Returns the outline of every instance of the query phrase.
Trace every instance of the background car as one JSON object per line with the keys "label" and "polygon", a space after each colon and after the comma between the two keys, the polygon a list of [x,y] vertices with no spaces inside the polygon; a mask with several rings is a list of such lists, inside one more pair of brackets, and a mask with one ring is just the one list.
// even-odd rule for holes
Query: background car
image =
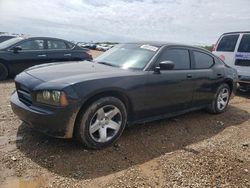
{"label": "background car", "polygon": [[216,114],[224,112],[228,104],[230,97],[234,95],[236,87],[237,74],[236,70],[224,64],[218,57],[203,49],[190,46],[161,43],[133,43],[118,45],[97,58],[93,62],[54,64],[50,66],[43,66],[30,68],[15,77],[16,91],[11,98],[11,105],[15,114],[29,126],[48,135],[64,138],[70,138],[74,135],[82,143],[91,148],[98,149],[110,145],[120,137],[127,124],[140,123],[161,119],[185,113],[193,110],[204,109]]}
{"label": "background car", "polygon": [[0,43],[1,43],[7,40],[17,37],[18,36],[12,35],[0,35]]}
{"label": "background car", "polygon": [[96,48],[97,50],[102,51],[106,51],[114,47],[114,45],[108,44],[98,44]]}
{"label": "background car", "polygon": [[84,48],[89,48],[87,49],[95,50],[97,45],[94,43],[85,43],[79,42],[78,45]]}
{"label": "background car", "polygon": [[16,37],[18,38],[13,38],[1,43],[0,44],[0,80],[6,79],[8,76],[12,76],[17,74],[29,67],[45,63],[60,62],[66,61],[70,61],[91,60],[92,56],[87,49],[83,49],[80,47],[72,43],[65,40],[55,38],[41,37],[32,37],[26,38]]}
{"label": "background car", "polygon": [[250,89],[250,31],[246,32],[236,32],[224,33],[219,39],[215,46],[214,45],[213,53],[219,57],[228,65],[234,68],[238,71],[239,79],[239,83],[241,87],[242,88],[246,89]]}

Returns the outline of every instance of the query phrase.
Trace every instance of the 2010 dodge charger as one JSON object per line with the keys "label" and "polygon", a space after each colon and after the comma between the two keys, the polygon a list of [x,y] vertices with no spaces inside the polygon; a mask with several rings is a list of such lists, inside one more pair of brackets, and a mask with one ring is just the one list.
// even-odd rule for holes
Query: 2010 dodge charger
{"label": "2010 dodge charger", "polygon": [[182,45],[161,43],[130,43],[118,45],[92,61],[63,63],[35,66],[21,73],[15,78],[16,90],[11,97],[11,105],[13,110],[28,126],[52,136],[66,138],[76,137],[85,145],[90,148],[98,149],[111,144],[119,138],[127,124],[140,123],[175,116],[189,111],[206,108],[209,112],[216,113],[224,112],[228,104],[230,98],[234,93],[236,88],[237,72],[225,64],[218,58],[206,50],[195,47]]}

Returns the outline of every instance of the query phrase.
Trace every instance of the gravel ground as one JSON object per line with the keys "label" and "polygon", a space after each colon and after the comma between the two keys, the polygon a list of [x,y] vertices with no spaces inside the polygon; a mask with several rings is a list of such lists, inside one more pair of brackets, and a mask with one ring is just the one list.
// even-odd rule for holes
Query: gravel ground
{"label": "gravel ground", "polygon": [[9,102],[9,98],[14,89],[13,80],[0,82],[0,187],[6,187],[10,188],[21,187],[29,188],[34,187],[207,187],[250,187],[250,93],[239,92],[237,96],[232,100],[226,112],[219,115],[212,115],[202,111],[193,112],[171,119],[134,126],[126,129],[117,144],[106,149],[97,151],[87,150],[72,140],[66,140],[51,138],[28,129],[12,112]]}

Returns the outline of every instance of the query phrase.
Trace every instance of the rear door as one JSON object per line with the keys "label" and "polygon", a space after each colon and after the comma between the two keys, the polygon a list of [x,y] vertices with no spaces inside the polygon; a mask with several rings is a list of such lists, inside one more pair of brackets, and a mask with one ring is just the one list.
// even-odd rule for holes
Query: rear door
{"label": "rear door", "polygon": [[235,66],[238,72],[239,77],[242,77],[243,81],[245,76],[250,77],[250,34],[243,34],[237,51],[235,57]]}
{"label": "rear door", "polygon": [[24,41],[17,44],[16,45],[16,46],[20,46],[23,49],[15,53],[13,50],[9,49],[9,65],[11,74],[15,74],[20,72],[27,68],[31,67],[32,66],[48,62],[47,60],[47,56],[45,48],[45,43],[43,39],[28,39]]}
{"label": "rear door", "polygon": [[239,44],[238,40],[240,36],[240,34],[226,34],[228,35],[223,35],[219,40],[215,50],[213,53],[219,57],[227,64],[230,66],[234,67],[235,58],[235,54],[237,49],[237,47]]}
{"label": "rear door", "polygon": [[192,101],[193,95],[194,82],[193,77],[193,71],[191,68],[191,64],[189,50],[185,48],[177,47],[167,47],[163,49],[155,65],[155,68],[161,61],[172,61],[176,64],[173,70],[161,70],[160,74],[156,74],[153,70],[149,72],[146,96],[148,98],[145,106],[146,110],[148,107],[148,114],[155,116],[168,113],[173,113],[187,109],[188,109]]}
{"label": "rear door", "polygon": [[49,61],[52,62],[70,61],[72,58],[72,51],[69,47],[65,41],[56,39],[47,39],[47,53]]}
{"label": "rear door", "polygon": [[207,53],[203,51],[196,50],[192,50],[192,59],[194,63],[194,73],[193,71],[195,81],[194,84],[194,97],[193,106],[204,106],[208,104],[212,101],[214,94],[218,86],[224,79],[224,66],[222,66],[215,64],[215,60],[214,57]]}

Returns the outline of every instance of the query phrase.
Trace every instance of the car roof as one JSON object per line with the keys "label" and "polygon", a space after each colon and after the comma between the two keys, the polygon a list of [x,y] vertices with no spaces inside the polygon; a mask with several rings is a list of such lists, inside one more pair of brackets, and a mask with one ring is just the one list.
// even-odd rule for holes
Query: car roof
{"label": "car roof", "polygon": [[204,51],[211,53],[211,52],[201,47],[197,46],[189,45],[178,43],[169,42],[155,41],[141,41],[137,42],[130,42],[125,44],[133,44],[146,45],[150,45],[158,47],[168,46],[172,46],[191,48]]}
{"label": "car roof", "polygon": [[19,37],[15,35],[5,34],[1,34],[0,37]]}
{"label": "car roof", "polygon": [[236,32],[231,32],[223,33],[223,35],[231,34],[235,34],[246,33],[250,33],[250,31],[234,31]]}
{"label": "car roof", "polygon": [[66,41],[68,40],[58,38],[50,37],[41,37],[37,36],[33,37],[27,36],[22,36],[19,38],[28,39],[49,39],[58,40],[62,40]]}

